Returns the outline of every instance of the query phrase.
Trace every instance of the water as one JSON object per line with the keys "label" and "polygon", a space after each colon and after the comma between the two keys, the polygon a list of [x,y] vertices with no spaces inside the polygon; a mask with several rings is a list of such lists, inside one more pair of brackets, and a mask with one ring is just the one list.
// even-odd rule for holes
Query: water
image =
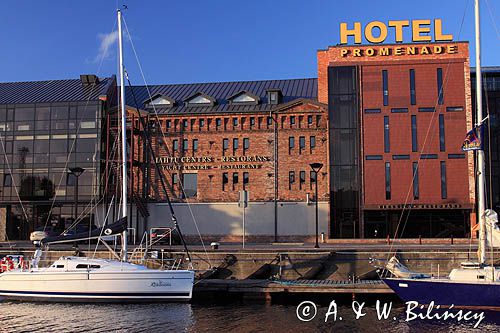
{"label": "water", "polygon": [[403,313],[403,304],[395,304],[392,314],[396,316],[396,320],[377,320],[374,303],[366,305],[366,315],[356,321],[350,304],[339,305],[338,312],[344,320],[334,322],[331,318],[326,324],[323,319],[329,305],[318,306],[317,317],[309,322],[301,322],[296,315],[297,304],[257,304],[229,303],[221,304],[199,303],[187,304],[183,303],[171,304],[69,304],[35,303],[21,303],[0,301],[0,332],[171,332],[335,332],[479,332],[498,332],[500,325],[500,313],[491,312],[485,313],[486,318],[477,329],[473,328],[475,322],[459,323],[455,321],[441,322],[426,320],[417,320],[406,322]]}

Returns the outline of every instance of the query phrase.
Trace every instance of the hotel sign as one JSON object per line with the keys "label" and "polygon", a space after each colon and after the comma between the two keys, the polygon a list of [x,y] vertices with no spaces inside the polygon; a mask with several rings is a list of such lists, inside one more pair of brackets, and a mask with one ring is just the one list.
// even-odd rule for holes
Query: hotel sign
{"label": "hotel sign", "polygon": [[[355,22],[353,27],[348,27],[347,23],[340,23],[340,36],[341,44],[347,44],[349,37],[354,37],[354,44],[361,44],[363,36],[369,43],[378,44],[385,42],[389,33],[389,29],[393,30],[396,43],[402,43],[404,30],[411,29],[412,37],[412,42],[430,42],[433,40],[436,42],[445,42],[453,40],[453,35],[443,33],[442,22],[440,19],[435,19],[431,25],[431,20],[410,20],[389,21],[388,24],[378,21],[369,22],[362,30],[361,22]],[[432,45],[434,46],[413,44],[402,46],[395,45],[365,46],[358,48],[349,47],[340,49],[340,57],[363,57],[386,56],[419,55],[442,54],[453,54],[458,53],[458,45],[454,44]]]}
{"label": "hotel sign", "polygon": [[362,34],[368,42],[376,44],[385,42],[387,38],[389,28],[394,29],[396,43],[403,43],[403,31],[411,25],[412,41],[415,42],[432,42],[431,29],[433,25],[433,30],[434,41],[438,42],[451,41],[453,40],[453,35],[443,33],[442,23],[442,19],[435,19],[432,26],[431,20],[392,20],[388,22],[388,24],[378,21],[369,22],[362,30],[361,22],[355,22],[353,27],[349,28],[347,23],[340,23],[340,44],[348,44],[348,37],[354,37],[354,44],[362,44]]}
{"label": "hotel sign", "polygon": [[221,157],[207,156],[191,157],[187,156],[179,157],[157,157],[156,162],[161,165],[164,170],[200,170],[219,169],[223,170],[228,169],[258,169],[262,168],[263,163],[272,161],[271,157],[267,156],[251,155],[253,156],[219,156]]}

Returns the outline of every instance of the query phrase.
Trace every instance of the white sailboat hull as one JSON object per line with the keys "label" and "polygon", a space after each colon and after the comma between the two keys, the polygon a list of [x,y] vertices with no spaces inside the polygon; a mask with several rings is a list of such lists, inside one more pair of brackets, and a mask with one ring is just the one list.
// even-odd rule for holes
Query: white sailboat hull
{"label": "white sailboat hull", "polygon": [[96,269],[58,269],[50,268],[35,269],[27,271],[15,270],[0,274],[0,297],[14,300],[73,302],[144,302],[187,301],[191,299],[194,280],[194,271],[188,270],[156,270],[126,263],[115,262],[111,265]]}

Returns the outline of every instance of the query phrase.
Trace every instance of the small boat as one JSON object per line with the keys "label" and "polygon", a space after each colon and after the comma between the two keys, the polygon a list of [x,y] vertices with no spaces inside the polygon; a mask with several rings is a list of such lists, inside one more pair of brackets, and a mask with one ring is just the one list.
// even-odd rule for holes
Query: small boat
{"label": "small boat", "polygon": [[[467,307],[493,309],[500,309],[500,268],[493,266],[493,254],[490,265],[486,264],[487,245],[491,248],[500,246],[500,232],[497,213],[490,209],[485,209],[485,160],[482,148],[482,128],[484,120],[482,109],[482,83],[480,55],[479,4],[479,0],[475,0],[476,58],[476,84],[477,118],[478,126],[469,132],[463,146],[463,151],[472,150],[477,150],[477,187],[479,227],[479,237],[478,262],[468,262],[462,263],[460,268],[453,269],[447,277],[438,277],[434,278],[429,275],[411,272],[394,257],[386,263],[384,269],[392,273],[394,277],[382,279],[403,301],[415,301],[420,304],[427,305],[432,303],[443,306]],[[473,138],[472,142],[468,138]]]}
{"label": "small boat", "polygon": [[[122,218],[115,223],[84,233],[47,237],[41,240],[39,246],[35,252],[34,259],[30,266],[20,262],[14,267],[10,262],[5,272],[0,273],[0,297],[13,300],[47,301],[66,302],[132,302],[187,301],[191,300],[194,281],[194,270],[157,270],[127,262],[127,186],[122,183]],[[46,245],[92,239],[100,239],[104,236],[121,235],[122,235],[122,257],[117,260],[109,260],[71,256],[67,257],[62,257],[48,267],[38,268],[38,262],[42,254],[42,247]],[[118,33],[121,89],[120,98],[122,133],[121,145],[122,149],[122,156],[127,156],[126,131],[126,121],[124,75],[122,40],[122,13],[118,9]],[[188,256],[190,263],[189,253],[177,223],[170,200],[168,200],[173,221],[176,226]],[[126,160],[122,159],[122,179],[127,180],[127,165]]]}

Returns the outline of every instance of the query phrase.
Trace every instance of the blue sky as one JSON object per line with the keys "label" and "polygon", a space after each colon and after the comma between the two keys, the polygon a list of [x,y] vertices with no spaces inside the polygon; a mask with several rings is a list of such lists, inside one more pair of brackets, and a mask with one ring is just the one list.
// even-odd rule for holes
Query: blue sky
{"label": "blue sky", "polygon": [[[473,0],[422,0],[414,1],[348,0],[259,0],[245,1],[225,0],[113,1],[96,0],[76,1],[21,1],[5,0],[0,3],[0,41],[2,46],[0,60],[0,82],[74,78],[83,73],[95,73],[106,76],[116,73],[116,47],[111,36],[117,4],[126,3],[129,8],[124,14],[142,65],[148,84],[201,82],[316,77],[316,50],[339,43],[339,22],[366,22],[374,20],[386,22],[390,19],[425,19],[442,18],[445,32],[454,34],[455,40],[470,40],[473,53],[474,26],[473,15]],[[492,21],[493,15],[500,31],[500,0],[482,0],[483,65],[500,65],[500,41]],[[126,43],[125,59],[133,84],[143,84],[130,44]],[[100,66],[98,60],[104,41],[109,41],[109,52]],[[464,16],[464,24],[460,33],[460,25]]]}

